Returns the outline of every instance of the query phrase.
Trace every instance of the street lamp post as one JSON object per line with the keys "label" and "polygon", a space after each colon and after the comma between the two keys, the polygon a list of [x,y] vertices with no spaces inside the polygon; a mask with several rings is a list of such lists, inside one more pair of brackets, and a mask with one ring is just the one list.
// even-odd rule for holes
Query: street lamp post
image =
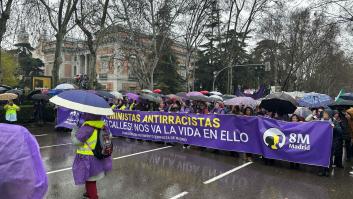
{"label": "street lamp post", "polygon": [[212,88],[214,92],[215,89],[215,85],[216,79],[220,73],[226,69],[231,68],[243,66],[266,66],[263,64],[245,64],[241,65],[236,65],[230,66],[223,68],[222,69],[218,71],[214,71],[213,74],[213,81]]}

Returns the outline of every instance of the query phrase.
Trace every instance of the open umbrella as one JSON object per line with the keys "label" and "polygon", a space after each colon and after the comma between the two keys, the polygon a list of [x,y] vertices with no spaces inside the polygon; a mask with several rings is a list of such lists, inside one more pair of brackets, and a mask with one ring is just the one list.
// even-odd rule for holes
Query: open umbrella
{"label": "open umbrella", "polygon": [[162,102],[162,98],[156,95],[143,93],[140,95],[141,100],[142,99],[143,99],[153,102],[158,103]]}
{"label": "open umbrella", "polygon": [[185,92],[179,92],[177,93],[175,94],[183,99],[188,99],[187,93]]}
{"label": "open umbrella", "polygon": [[71,90],[69,91],[65,91],[51,98],[50,99],[49,101],[59,106],[86,113],[89,113],[97,115],[111,115],[114,113],[113,112],[111,108],[107,102],[101,97],[100,97],[95,94],[86,91],[78,90]]}
{"label": "open umbrella", "polygon": [[202,90],[202,91],[199,92],[203,94],[205,95],[208,95],[209,93],[210,92],[206,90]]}
{"label": "open umbrella", "polygon": [[231,99],[237,97],[236,95],[224,95],[221,97],[225,100]]}
{"label": "open umbrella", "polygon": [[134,93],[128,93],[125,95],[129,98],[127,99],[138,101],[139,99],[139,95],[138,95]]}
{"label": "open umbrella", "polygon": [[156,89],[152,92],[155,93],[160,94],[162,92],[161,89]]}
{"label": "open umbrella", "polygon": [[229,99],[225,101],[224,102],[225,105],[229,105],[240,106],[249,107],[253,109],[256,107],[257,103],[257,101],[250,97],[234,97],[236,98]]}
{"label": "open umbrella", "polygon": [[322,107],[326,107],[330,104],[331,104],[333,100],[332,99],[330,96],[323,94],[317,93],[311,92],[313,93],[308,93],[304,95],[304,97],[298,100],[299,105],[303,107],[314,108]]}
{"label": "open umbrella", "polygon": [[67,90],[71,90],[75,89],[75,86],[71,84],[65,83],[61,84],[60,84],[55,87],[55,89]]}
{"label": "open umbrella", "polygon": [[114,92],[110,92],[110,94],[115,95],[113,96],[117,99],[123,99],[123,95],[120,93],[116,91],[112,91]]}
{"label": "open umbrella", "polygon": [[353,100],[353,93],[346,93],[342,94],[339,98],[341,99],[348,100]]}
{"label": "open umbrella", "polygon": [[208,97],[210,98],[209,99],[215,102],[219,101],[223,101],[223,98],[221,96],[217,95],[212,95]]}
{"label": "open umbrella", "polygon": [[333,104],[328,105],[330,108],[335,109],[347,109],[351,107],[353,107],[353,100],[346,100],[342,99],[336,102],[331,103]]}
{"label": "open umbrella", "polygon": [[212,102],[212,100],[208,97],[204,95],[196,95],[192,96],[189,96],[190,101],[191,100],[198,101],[208,102]]}
{"label": "open umbrella", "polygon": [[295,91],[293,92],[284,92],[287,94],[291,96],[296,99],[299,99],[304,97],[306,93],[305,92]]}
{"label": "open umbrella", "polygon": [[190,92],[186,94],[187,97],[196,96],[203,96],[205,95],[200,92],[194,91],[192,92]]}
{"label": "open umbrella", "polygon": [[217,91],[212,91],[208,93],[212,94],[210,95],[215,95],[222,96],[223,94]]}
{"label": "open umbrella", "polygon": [[13,93],[2,93],[4,94],[0,94],[0,100],[13,100],[17,98],[19,96]]}
{"label": "open umbrella", "polygon": [[294,114],[298,115],[300,117],[304,118],[304,119],[308,117],[308,116],[312,114],[312,111],[306,107],[299,107],[295,110]]}
{"label": "open umbrella", "polygon": [[8,89],[4,87],[0,87],[0,93],[3,93],[9,90],[10,89]]}
{"label": "open umbrella", "polygon": [[113,99],[116,97],[110,93],[106,91],[99,90],[97,91],[93,92],[97,95],[106,99]]}
{"label": "open umbrella", "polygon": [[141,89],[141,92],[146,93],[154,93],[152,91],[147,89],[143,89],[142,91]]}
{"label": "open umbrella", "polygon": [[6,93],[11,93],[19,95],[17,96],[23,95],[23,91],[21,90],[15,89],[10,90],[6,91]]}
{"label": "open umbrella", "polygon": [[63,92],[65,90],[57,89],[52,89],[50,90],[46,93],[50,96],[54,96],[59,94]]}
{"label": "open umbrella", "polygon": [[269,111],[284,114],[288,114],[293,113],[296,109],[298,105],[297,101],[294,98],[287,94],[283,92],[278,92],[276,93],[270,94],[265,97],[262,101],[260,105],[260,107],[264,108]]}
{"label": "open umbrella", "polygon": [[50,98],[51,97],[45,94],[36,94],[31,97],[33,100],[41,100],[48,101]]}

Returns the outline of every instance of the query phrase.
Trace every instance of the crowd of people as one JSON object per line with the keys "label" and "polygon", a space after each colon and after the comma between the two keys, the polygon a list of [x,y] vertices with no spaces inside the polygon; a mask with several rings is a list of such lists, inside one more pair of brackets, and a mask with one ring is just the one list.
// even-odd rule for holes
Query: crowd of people
{"label": "crowd of people", "polygon": [[[118,99],[114,99],[111,103],[113,109],[118,110],[158,111],[167,112],[189,113],[202,114],[227,114],[251,116],[258,116],[291,122],[329,121],[333,128],[333,137],[331,159],[332,161],[330,167],[343,168],[343,148],[346,148],[346,161],[351,161],[353,154],[352,140],[353,134],[353,108],[347,109],[332,110],[332,109],[321,107],[311,109],[312,113],[305,118],[297,114],[284,114],[268,111],[258,105],[253,107],[247,106],[227,106],[221,101],[207,102],[203,101],[181,100],[181,98],[165,98],[159,103],[153,102],[146,100],[133,100],[126,97]],[[329,176],[329,169],[323,167],[317,174],[321,176]],[[295,163],[290,163],[290,169],[299,169],[299,164]],[[244,158],[250,162],[252,159],[253,155],[245,153]],[[275,160],[270,160],[263,158],[266,164],[273,164]],[[353,176],[353,170],[349,173]]]}

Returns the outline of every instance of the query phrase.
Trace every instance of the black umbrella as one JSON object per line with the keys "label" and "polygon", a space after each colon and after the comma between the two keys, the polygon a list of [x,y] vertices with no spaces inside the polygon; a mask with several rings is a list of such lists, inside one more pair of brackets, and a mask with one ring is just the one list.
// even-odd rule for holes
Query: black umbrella
{"label": "black umbrella", "polygon": [[27,97],[29,98],[27,99],[32,99],[32,96],[36,94],[41,94],[41,90],[34,90],[30,92]]}
{"label": "black umbrella", "polygon": [[3,93],[9,90],[10,89],[8,89],[4,87],[1,87],[0,85],[0,93]]}
{"label": "black umbrella", "polygon": [[51,97],[45,94],[34,94],[31,98],[31,99],[36,100],[41,100],[48,101]]}
{"label": "black umbrella", "polygon": [[11,90],[12,88],[12,87],[5,85],[0,85],[0,87],[6,88],[7,90]]}
{"label": "black umbrella", "polygon": [[288,114],[293,113],[296,109],[298,105],[297,101],[294,98],[287,94],[283,92],[277,92],[279,93],[274,93],[266,96],[262,101],[260,105],[260,107],[264,108],[269,111],[278,113],[283,114]]}
{"label": "black umbrella", "polygon": [[162,98],[155,94],[151,93],[152,94],[141,93],[140,96],[141,99],[143,99],[153,102],[158,103],[162,102]]}
{"label": "black umbrella", "polygon": [[23,95],[23,91],[21,90],[15,89],[10,90],[6,91],[6,93],[13,93],[19,95],[17,96]]}
{"label": "black umbrella", "polygon": [[208,102],[212,102],[213,100],[207,96],[203,95],[198,95],[200,96],[189,96],[190,101],[191,100],[198,101]]}
{"label": "black umbrella", "polygon": [[102,90],[98,91],[95,91],[95,94],[101,97],[108,99],[115,99],[115,96],[110,93],[106,91],[100,91]]}
{"label": "black umbrella", "polygon": [[353,93],[346,93],[344,94],[339,97],[340,99],[349,100],[353,100]]}
{"label": "black umbrella", "polygon": [[339,99],[339,101],[335,102],[331,103],[333,104],[328,105],[330,108],[335,109],[347,109],[351,107],[353,107],[353,100],[349,100]]}

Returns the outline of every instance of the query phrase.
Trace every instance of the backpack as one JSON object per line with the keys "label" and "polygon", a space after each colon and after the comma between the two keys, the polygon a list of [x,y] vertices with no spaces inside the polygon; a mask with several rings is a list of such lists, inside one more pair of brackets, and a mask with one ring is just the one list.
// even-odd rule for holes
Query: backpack
{"label": "backpack", "polygon": [[93,150],[91,149],[94,155],[97,159],[101,160],[105,158],[110,157],[113,151],[113,145],[111,137],[112,137],[110,131],[105,127],[102,128],[104,129],[94,129],[97,130],[97,142],[95,147]]}

